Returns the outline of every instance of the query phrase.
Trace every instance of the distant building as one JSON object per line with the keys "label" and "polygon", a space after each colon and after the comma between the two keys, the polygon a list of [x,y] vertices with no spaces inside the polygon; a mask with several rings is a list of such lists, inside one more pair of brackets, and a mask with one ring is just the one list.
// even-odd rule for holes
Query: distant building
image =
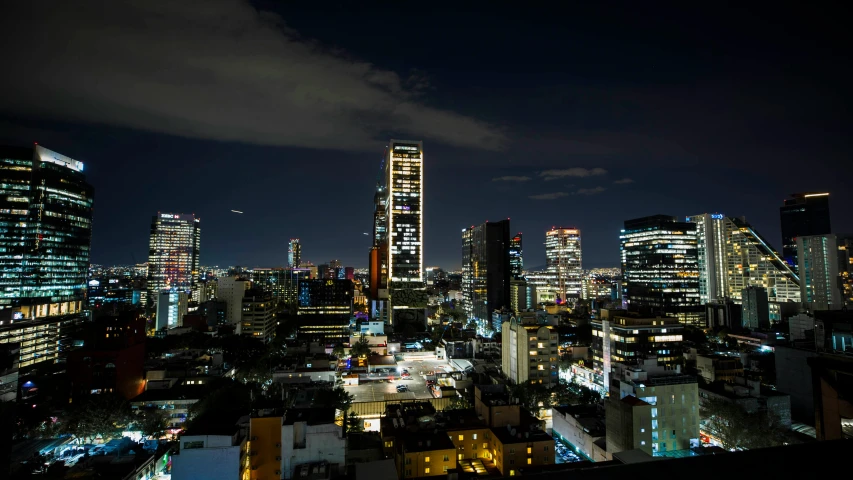
{"label": "distant building", "polygon": [[522,278],[516,279],[510,281],[510,306],[511,311],[516,313],[536,308],[536,285],[530,283],[526,280]]}
{"label": "distant building", "polygon": [[545,244],[546,256],[546,269],[549,275],[554,279],[552,286],[556,287],[559,302],[566,302],[568,297],[579,298],[581,293],[582,265],[581,232],[576,228],[552,227],[552,229],[546,232]]}
{"label": "distant building", "polygon": [[351,280],[332,279],[326,280],[316,279],[299,282],[299,296],[297,313],[300,317],[297,335],[300,339],[330,344],[344,343],[349,335],[349,325],[353,312],[353,306],[354,286]]}
{"label": "distant building", "polygon": [[335,422],[335,410],[331,408],[311,408],[309,409],[290,409],[285,412],[281,425],[280,441],[281,449],[280,453],[282,474],[284,479],[299,478],[303,476],[301,467],[323,462],[328,465],[331,470],[329,474],[334,477],[341,473],[345,465],[346,441],[342,426]]}
{"label": "distant building", "polygon": [[487,222],[481,225],[462,230],[462,251],[463,293],[468,318],[484,322],[490,321],[492,311],[508,307],[510,302],[510,289],[511,271],[510,258],[509,219],[496,222]]}
{"label": "distant building", "polygon": [[20,344],[4,343],[0,345],[0,402],[16,402],[18,397],[19,360],[20,358]]}
{"label": "distant building", "polygon": [[819,235],[799,236],[796,240],[798,251],[797,259],[800,276],[800,288],[803,305],[810,311],[821,310],[839,309],[843,306],[842,289],[839,284],[838,257],[838,249],[835,235]]}
{"label": "distant building", "polygon": [[300,268],[302,255],[301,254],[301,243],[300,239],[296,238],[292,238],[289,242],[288,251],[288,268]]}
{"label": "distant building", "polygon": [[831,234],[829,203],[829,193],[798,193],[785,200],[780,212],[784,260],[795,273],[799,273],[799,268],[797,238],[803,236],[822,235]]}
{"label": "distant building", "polygon": [[30,366],[37,363],[47,361],[53,362],[64,359],[73,346],[75,332],[89,321],[88,317],[83,315],[65,315],[26,321],[17,321],[13,323],[6,321],[0,322],[0,344],[19,344],[21,348],[19,349],[20,355],[19,364],[21,368]]}
{"label": "distant building", "polygon": [[558,382],[558,366],[559,362],[558,345],[558,332],[551,326],[535,324],[524,324],[514,317],[502,325],[502,369],[507,378],[513,383],[520,384],[530,381],[550,386]]}
{"label": "distant building", "polygon": [[749,286],[742,291],[742,317],[743,327],[751,329],[768,329],[770,326],[770,315],[767,291],[762,287]]}
{"label": "distant building", "polygon": [[200,219],[191,214],[160,213],[152,218],[150,234],[147,281],[148,297],[152,303],[157,299],[161,291],[168,289],[177,289],[193,296],[199,275]]}
{"label": "distant building", "polygon": [[523,239],[521,231],[510,239],[509,251],[510,261],[510,271],[512,279],[521,279],[523,276],[523,248],[522,241]]}
{"label": "distant building", "polygon": [[698,261],[700,276],[700,298],[702,303],[724,303],[730,301],[741,304],[741,294],[745,288],[752,286],[766,288],[770,303],[800,302],[800,282],[797,276],[763,237],[744,219],[726,217],[722,214],[704,214],[687,217],[687,220],[696,224],[698,243]]}
{"label": "distant building", "polygon": [[853,305],[853,235],[842,235],[837,237],[837,246],[838,268],[841,292],[842,292],[842,302],[846,305]]}
{"label": "distant building", "polygon": [[188,313],[188,302],[189,298],[188,293],[184,290],[174,288],[160,291],[157,297],[156,308],[156,330],[161,330],[169,328],[179,327],[183,325],[183,317]]}
{"label": "distant building", "polygon": [[217,280],[218,285],[217,290],[217,299],[224,301],[226,304],[226,320],[235,326],[238,333],[242,320],[242,300],[245,296],[245,292],[251,288],[251,281],[246,278],[238,276],[232,276],[230,277],[222,277]]}
{"label": "distant building", "polygon": [[621,236],[622,277],[629,310],[648,310],[658,315],[678,318],[682,323],[700,326],[704,324],[704,309],[700,303],[698,259],[696,225],[689,222],[678,222],[674,216],[657,215],[625,221]]}
{"label": "distant building", "polygon": [[734,382],[737,377],[742,377],[744,373],[743,365],[740,358],[736,357],[716,354],[700,354],[696,356],[696,368],[699,374],[706,382],[711,383],[720,381],[727,382]]}
{"label": "distant building", "polygon": [[247,290],[242,300],[242,312],[239,333],[248,336],[266,341],[270,341],[274,338],[276,329],[275,306],[272,295],[256,289]]}

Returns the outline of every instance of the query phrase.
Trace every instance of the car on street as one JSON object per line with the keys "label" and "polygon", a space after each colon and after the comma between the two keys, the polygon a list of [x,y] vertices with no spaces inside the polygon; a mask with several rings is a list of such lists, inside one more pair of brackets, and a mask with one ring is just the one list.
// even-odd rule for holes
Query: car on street
{"label": "car on street", "polygon": [[396,390],[401,393],[404,392],[408,391],[408,387],[405,385],[397,385]]}

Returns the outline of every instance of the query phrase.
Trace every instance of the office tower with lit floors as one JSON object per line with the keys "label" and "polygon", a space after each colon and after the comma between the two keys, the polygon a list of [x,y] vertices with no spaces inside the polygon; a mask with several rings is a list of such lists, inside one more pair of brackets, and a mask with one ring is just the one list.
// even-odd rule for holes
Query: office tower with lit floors
{"label": "office tower with lit floors", "polygon": [[288,268],[300,268],[301,264],[301,243],[299,238],[290,239],[288,249]]}
{"label": "office tower with lit floors", "polygon": [[426,323],[426,310],[427,298],[423,268],[423,217],[424,199],[423,194],[424,162],[423,145],[421,141],[390,140],[385,167],[387,236],[387,259],[389,290],[390,323],[393,328],[401,328],[408,324],[419,330],[424,330]]}
{"label": "office tower with lit floors", "polygon": [[[156,314],[155,329],[170,328],[181,326],[186,309],[183,305],[188,300],[198,301],[198,293],[196,289],[199,273],[200,220],[192,214],[160,213],[152,217],[149,246],[147,297],[152,305],[156,302],[155,310]],[[167,314],[167,318],[158,318]],[[187,294],[186,299],[180,294]]]}
{"label": "office tower with lit floors", "polygon": [[20,366],[25,367],[38,362],[60,358],[67,346],[68,333],[83,320],[82,313],[85,306],[92,226],[93,187],[86,182],[83,163],[36,144],[32,148],[0,147],[0,227],[2,231],[0,242],[0,343],[21,343]]}
{"label": "office tower with lit floors", "polygon": [[797,236],[801,299],[806,309],[812,312],[818,310],[834,310],[839,309],[843,306],[842,289],[838,269],[838,252],[836,235],[827,235]]}
{"label": "office tower with lit floors", "polygon": [[780,209],[780,214],[783,248],[782,257],[794,273],[799,273],[797,238],[803,236],[823,235],[831,233],[831,227],[829,205],[829,193],[814,192],[806,193],[791,194],[791,198],[784,200],[784,204]]}
{"label": "office tower with lit floors", "polygon": [[772,309],[778,308],[779,304],[800,302],[800,279],[777,253],[767,240],[744,219],[728,217],[721,213],[696,215],[687,217],[687,221],[695,224],[698,253],[699,287],[701,304],[715,303],[721,305],[731,301],[740,305],[742,298],[742,292],[749,287],[760,287],[765,289]]}
{"label": "office tower with lit floors", "polygon": [[675,317],[682,323],[700,326],[704,325],[704,309],[700,302],[698,257],[696,227],[694,223],[677,221],[675,217],[664,215],[656,215],[625,221],[620,237],[621,263],[624,291],[629,310]]}
{"label": "office tower with lit floors", "polygon": [[468,318],[481,322],[490,323],[493,311],[510,306],[511,259],[510,254],[509,219],[496,222],[489,222],[463,230],[462,235],[462,249],[463,297]]}
{"label": "office tower with lit floors", "polygon": [[552,227],[552,229],[546,232],[545,244],[546,258],[546,270],[553,279],[553,285],[557,290],[558,302],[563,303],[570,297],[579,298],[581,293],[582,281],[582,266],[581,233],[579,229],[575,228]]}

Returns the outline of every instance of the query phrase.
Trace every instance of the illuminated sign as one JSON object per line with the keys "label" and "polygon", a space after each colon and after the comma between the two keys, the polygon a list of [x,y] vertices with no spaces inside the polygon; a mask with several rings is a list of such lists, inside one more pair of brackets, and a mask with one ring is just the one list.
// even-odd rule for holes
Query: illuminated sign
{"label": "illuminated sign", "polygon": [[723,219],[724,215],[722,214],[711,214],[711,218],[714,219],[720,220]]}
{"label": "illuminated sign", "polygon": [[83,171],[83,163],[79,161],[70,158],[64,155],[54,152],[39,145],[35,145],[35,149],[40,161],[52,163],[63,166],[76,171],[81,172]]}
{"label": "illuminated sign", "polygon": [[419,151],[419,147],[415,145],[395,145],[394,147],[394,151],[396,152],[409,153],[418,153]]}
{"label": "illuminated sign", "polygon": [[161,213],[160,218],[167,219],[178,219],[179,217],[179,215],[175,214],[162,214]]}

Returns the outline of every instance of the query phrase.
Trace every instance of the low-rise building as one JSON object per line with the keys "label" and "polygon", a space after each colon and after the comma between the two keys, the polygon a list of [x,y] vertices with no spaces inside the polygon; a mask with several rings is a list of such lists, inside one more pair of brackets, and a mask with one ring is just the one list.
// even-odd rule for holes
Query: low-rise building
{"label": "low-rise building", "polygon": [[333,477],[342,472],[345,466],[346,440],[343,434],[343,427],[335,422],[335,410],[331,408],[309,408],[307,409],[289,409],[285,412],[282,425],[281,442],[282,471],[285,479],[294,478],[294,471],[301,465],[324,461],[328,463]]}
{"label": "low-rise building", "polygon": [[607,454],[605,441],[606,427],[604,415],[598,412],[597,407],[577,405],[579,406],[568,406],[554,407],[552,411],[553,433],[572,445],[587,458],[594,462],[611,461],[613,457]]}
{"label": "low-rise building", "polygon": [[507,378],[513,383],[520,384],[530,381],[549,386],[558,383],[558,333],[554,327],[540,324],[524,323],[514,317],[502,325],[502,369]]}
{"label": "low-rise building", "polygon": [[247,424],[230,418],[221,419],[207,418],[183,434],[179,440],[179,454],[173,455],[171,475],[174,480],[204,479],[209,480],[242,480],[244,471],[244,460],[248,452],[247,445]]}
{"label": "low-rise building", "polygon": [[679,367],[673,370],[659,366],[655,359],[648,359],[641,365],[615,365],[610,386],[610,395],[606,403],[606,434],[607,450],[611,455],[626,450],[640,449],[651,455],[672,451],[685,450],[699,445],[699,405],[697,380],[694,376],[681,374]]}
{"label": "low-rise building", "polygon": [[731,356],[716,354],[696,354],[696,368],[699,374],[706,382],[711,383],[719,381],[726,382],[734,382],[736,377],[742,377],[744,373],[744,369],[740,358]]}

